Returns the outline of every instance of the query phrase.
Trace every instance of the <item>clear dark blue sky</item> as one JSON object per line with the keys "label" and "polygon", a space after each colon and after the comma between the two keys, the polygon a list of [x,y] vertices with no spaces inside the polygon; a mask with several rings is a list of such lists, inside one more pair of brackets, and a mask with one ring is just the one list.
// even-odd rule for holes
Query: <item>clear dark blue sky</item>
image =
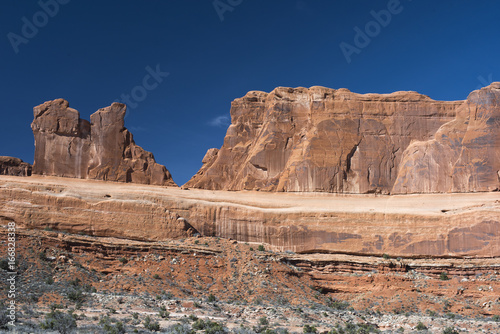
{"label": "clear dark blue sky", "polygon": [[[125,125],[132,131],[137,144],[154,153],[156,160],[169,168],[177,184],[183,184],[198,170],[207,148],[221,147],[226,130],[231,101],[251,90],[272,91],[276,86],[307,87],[318,85],[334,88],[344,87],[359,93],[387,93],[399,90],[414,90],[438,100],[464,100],[470,91],[500,79],[500,1],[451,1],[401,0],[397,7],[395,1],[317,0],[218,0],[219,14],[212,0],[111,0],[107,1],[59,0],[62,4],[53,17],[44,14],[38,1],[4,0],[0,6],[0,57],[1,90],[0,155],[16,156],[33,163],[34,141],[30,127],[33,107],[48,100],[64,97],[84,118],[134,90],[140,99],[135,108],[130,108]],[[148,73],[147,66],[154,70],[158,64],[161,71],[170,73],[158,84],[148,80],[147,98],[142,99],[143,79]],[[388,24],[373,24],[373,12],[389,9],[393,11]],[[348,62],[340,46],[343,42],[357,48]],[[356,26],[364,32],[368,25],[371,41],[356,39]],[[33,23],[39,26],[36,33],[23,26]],[[41,0],[49,3],[57,0]]]}

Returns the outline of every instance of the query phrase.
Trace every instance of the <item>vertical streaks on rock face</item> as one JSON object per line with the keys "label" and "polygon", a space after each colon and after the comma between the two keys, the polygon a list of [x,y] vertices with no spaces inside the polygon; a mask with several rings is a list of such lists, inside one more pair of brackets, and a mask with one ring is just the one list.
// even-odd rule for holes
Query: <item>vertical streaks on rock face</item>
{"label": "vertical streaks on rock face", "polygon": [[[396,184],[409,182],[403,181],[405,169],[416,163],[407,160],[407,150],[419,143],[426,143],[432,140],[438,131],[454,122],[461,116],[458,111],[468,102],[460,101],[448,102],[436,101],[415,92],[398,92],[390,94],[356,94],[344,89],[335,90],[322,87],[300,88],[288,88],[278,87],[270,93],[253,91],[232,102],[231,121],[222,147],[217,154],[210,154],[211,159],[204,159],[203,168],[183,187],[226,190],[309,191],[352,193],[391,193]],[[421,188],[396,186],[395,192],[421,192]],[[449,191],[439,186],[435,188],[425,186],[423,191]],[[431,164],[421,168],[442,168],[439,161],[439,167]]]}
{"label": "vertical streaks on rock face", "polygon": [[470,93],[468,98],[457,110],[457,117],[452,121],[441,126],[432,139],[425,141],[417,141],[408,146],[403,155],[398,177],[393,189],[392,193],[439,192],[465,192],[492,191],[500,189],[500,181],[498,174],[500,167],[500,134],[498,130],[500,125],[500,82]]}
{"label": "vertical streaks on rock face", "polygon": [[110,106],[99,110],[91,116],[91,122],[80,119],[78,111],[71,108],[66,100],[58,99],[44,103],[34,108],[34,120],[31,124],[35,139],[35,160],[33,168],[34,174],[81,178],[149,184],[175,186],[170,174],[165,167],[156,163],[153,155],[135,144],[132,134],[124,127],[124,121],[126,106],[119,103],[114,103]]}

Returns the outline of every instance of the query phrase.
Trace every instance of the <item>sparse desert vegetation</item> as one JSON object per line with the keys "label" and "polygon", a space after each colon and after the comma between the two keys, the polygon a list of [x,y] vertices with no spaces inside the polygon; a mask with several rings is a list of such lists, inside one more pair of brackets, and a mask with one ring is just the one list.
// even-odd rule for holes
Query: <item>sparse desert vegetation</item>
{"label": "sparse desert vegetation", "polygon": [[[50,231],[25,231],[19,234],[19,297],[18,324],[22,330],[35,333],[44,331],[90,333],[236,333],[241,334],[272,333],[459,333],[465,330],[476,333],[488,333],[500,330],[500,304],[494,292],[499,288],[498,274],[490,272],[463,276],[447,273],[448,280],[442,280],[441,271],[435,274],[406,270],[405,259],[391,260],[381,256],[379,261],[388,265],[377,270],[362,271],[354,264],[334,272],[318,271],[318,262],[292,252],[254,251],[260,246],[218,238],[196,237],[154,244],[137,243],[126,251],[114,246],[112,240]],[[0,315],[0,327],[5,328],[5,313]],[[2,269],[0,274],[4,280],[7,272]],[[391,261],[399,263],[399,267],[391,267]],[[6,290],[4,286],[0,293],[5,296]],[[470,292],[480,297],[470,298]]]}

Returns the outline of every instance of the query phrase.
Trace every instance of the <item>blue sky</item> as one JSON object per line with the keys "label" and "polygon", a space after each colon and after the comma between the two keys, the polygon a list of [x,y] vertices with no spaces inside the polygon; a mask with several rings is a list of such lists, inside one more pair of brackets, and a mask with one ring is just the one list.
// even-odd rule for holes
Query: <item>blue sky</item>
{"label": "blue sky", "polygon": [[[500,2],[455,0],[451,1],[401,0],[380,1],[258,0],[156,0],[138,1],[51,0],[31,1],[5,0],[0,4],[0,56],[1,90],[0,155],[14,156],[33,163],[34,141],[30,127],[33,106],[57,98],[64,98],[86,119],[99,108],[107,106],[124,94],[135,94],[124,125],[132,131],[137,144],[154,153],[156,160],[169,168],[177,184],[183,184],[198,170],[207,149],[221,146],[228,125],[230,102],[251,90],[272,91],[276,86],[305,87],[319,85],[334,88],[344,87],[359,93],[387,93],[400,90],[414,90],[438,100],[464,100],[470,91],[500,79],[499,44],[500,20]],[[143,79],[152,71],[160,72],[157,81]]]}

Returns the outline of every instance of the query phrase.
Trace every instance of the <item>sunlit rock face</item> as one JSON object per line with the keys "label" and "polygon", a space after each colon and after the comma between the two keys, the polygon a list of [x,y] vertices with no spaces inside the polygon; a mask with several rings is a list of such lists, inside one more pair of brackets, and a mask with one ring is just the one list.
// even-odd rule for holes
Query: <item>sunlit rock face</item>
{"label": "sunlit rock face", "polygon": [[61,99],[57,99],[42,104],[34,108],[34,119],[31,126],[35,137],[35,156],[33,168],[33,174],[79,178],[161,185],[176,186],[170,174],[164,166],[156,163],[153,154],[136,145],[131,134],[124,126],[124,119],[126,108],[125,104],[114,103],[110,106],[99,110],[90,116],[91,122],[80,119],[78,111],[69,107],[68,101]]}
{"label": "sunlit rock face", "polygon": [[231,121],[221,150],[211,149],[204,158],[202,168],[184,187],[227,190],[254,190],[300,192],[316,191],[346,193],[381,193],[385,194],[410,193],[488,191],[499,189],[499,171],[499,83],[495,83],[478,91],[474,91],[466,101],[436,101],[415,92],[397,92],[390,94],[357,94],[344,89],[335,90],[322,87],[300,88],[277,88],[270,93],[252,91],[232,102]]}

